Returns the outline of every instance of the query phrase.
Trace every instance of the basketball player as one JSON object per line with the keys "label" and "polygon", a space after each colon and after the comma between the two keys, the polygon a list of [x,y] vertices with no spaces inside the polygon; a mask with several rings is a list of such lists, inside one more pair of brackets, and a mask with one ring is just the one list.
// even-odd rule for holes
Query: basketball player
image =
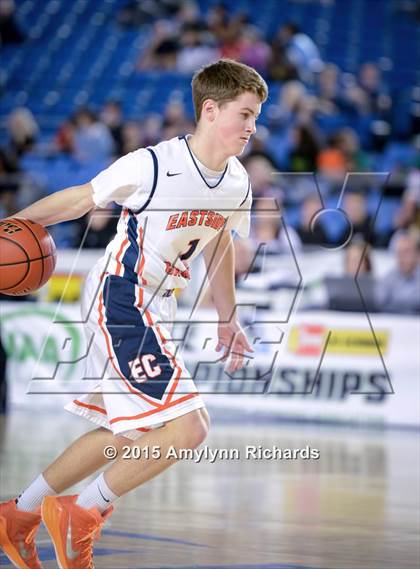
{"label": "basketball player", "polygon": [[[165,141],[152,148],[140,149],[121,158],[87,184],[67,189],[40,200],[17,214],[46,226],[80,217],[96,206],[103,207],[113,200],[123,207],[115,238],[109,244],[103,257],[90,272],[83,292],[82,311],[88,338],[92,343],[87,358],[87,377],[103,378],[91,393],[75,399],[65,408],[98,426],[77,440],[25,489],[19,497],[0,505],[0,542],[7,556],[18,568],[41,568],[34,539],[42,518],[53,541],[59,566],[68,569],[85,569],[93,567],[93,543],[105,519],[111,514],[116,499],[167,469],[176,459],[164,459],[169,447],[193,449],[202,443],[209,429],[209,418],[201,398],[170,338],[169,322],[174,321],[176,304],[173,290],[186,287],[190,278],[189,263],[203,251],[213,297],[219,318],[217,351],[223,351],[222,360],[227,360],[230,374],[242,367],[245,352],[252,350],[238,321],[235,309],[233,244],[231,229],[244,236],[248,235],[251,192],[248,176],[238,159],[255,130],[256,119],[267,96],[267,86],[256,70],[231,60],[221,60],[198,71],[191,82],[197,125],[194,134]],[[106,446],[138,445],[140,436],[142,448],[158,445],[162,459],[127,460],[120,456],[77,496],[57,496],[108,463],[103,451]]]}

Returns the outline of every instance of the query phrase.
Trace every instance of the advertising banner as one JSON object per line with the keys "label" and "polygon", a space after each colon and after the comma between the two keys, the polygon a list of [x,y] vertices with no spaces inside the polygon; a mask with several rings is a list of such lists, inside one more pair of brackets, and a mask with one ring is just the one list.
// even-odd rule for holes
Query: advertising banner
{"label": "advertising banner", "polygon": [[[204,338],[215,335],[216,324],[200,322],[186,324],[189,318],[180,311],[179,320],[185,324],[176,326],[177,337],[182,338],[184,358],[188,369],[208,403],[222,411],[246,414],[261,414],[290,419],[420,426],[420,355],[420,326],[417,318],[392,315],[374,315],[373,322],[364,314],[307,311],[294,314],[288,324],[271,325],[271,339],[263,341],[264,333],[249,326],[247,332],[254,341],[255,351],[245,368],[229,378],[210,343]],[[78,306],[36,303],[6,302],[0,304],[2,340],[8,356],[7,376],[10,405],[34,409],[59,408],[76,394],[90,391],[97,379],[85,378],[85,361],[90,348],[86,340]]]}

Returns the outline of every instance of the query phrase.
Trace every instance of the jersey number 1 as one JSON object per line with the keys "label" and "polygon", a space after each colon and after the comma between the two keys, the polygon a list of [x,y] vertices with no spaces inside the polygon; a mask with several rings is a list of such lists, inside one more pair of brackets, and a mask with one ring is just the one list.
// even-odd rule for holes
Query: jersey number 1
{"label": "jersey number 1", "polygon": [[186,252],[181,255],[180,254],[180,259],[183,260],[185,260],[191,257],[196,249],[199,242],[199,239],[194,239],[189,242],[189,248]]}

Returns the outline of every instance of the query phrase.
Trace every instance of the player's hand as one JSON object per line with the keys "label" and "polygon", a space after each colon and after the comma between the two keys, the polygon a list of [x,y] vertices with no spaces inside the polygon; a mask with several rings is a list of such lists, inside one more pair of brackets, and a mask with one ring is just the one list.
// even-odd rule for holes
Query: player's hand
{"label": "player's hand", "polygon": [[224,354],[220,361],[225,361],[230,358],[229,364],[226,370],[230,373],[233,373],[243,367],[244,355],[245,352],[253,352],[253,349],[249,343],[243,330],[237,321],[233,321],[228,323],[219,323],[218,328],[218,343],[215,350],[218,352],[224,349]]}

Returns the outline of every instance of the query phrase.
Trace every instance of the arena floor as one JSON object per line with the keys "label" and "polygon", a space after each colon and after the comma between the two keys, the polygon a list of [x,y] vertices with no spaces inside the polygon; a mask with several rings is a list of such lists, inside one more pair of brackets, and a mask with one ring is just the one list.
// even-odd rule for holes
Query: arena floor
{"label": "arena floor", "polygon": [[[215,423],[206,444],[209,449],[238,449],[239,458],[193,461],[184,460],[152,482],[119,500],[114,513],[95,549],[95,567],[102,569],[158,569],[294,569],[417,569],[420,565],[419,483],[420,477],[420,443],[418,431],[384,431],[278,424],[219,424]],[[90,426],[66,414],[42,415],[17,410],[1,420],[1,498],[6,499],[16,495],[66,444]],[[259,459],[245,456],[248,444],[272,451],[273,447],[303,449],[308,445],[321,453],[318,460]],[[41,560],[45,569],[57,568],[53,550],[45,529],[41,528],[38,541]],[[1,566],[9,566],[5,557],[0,557]]]}

